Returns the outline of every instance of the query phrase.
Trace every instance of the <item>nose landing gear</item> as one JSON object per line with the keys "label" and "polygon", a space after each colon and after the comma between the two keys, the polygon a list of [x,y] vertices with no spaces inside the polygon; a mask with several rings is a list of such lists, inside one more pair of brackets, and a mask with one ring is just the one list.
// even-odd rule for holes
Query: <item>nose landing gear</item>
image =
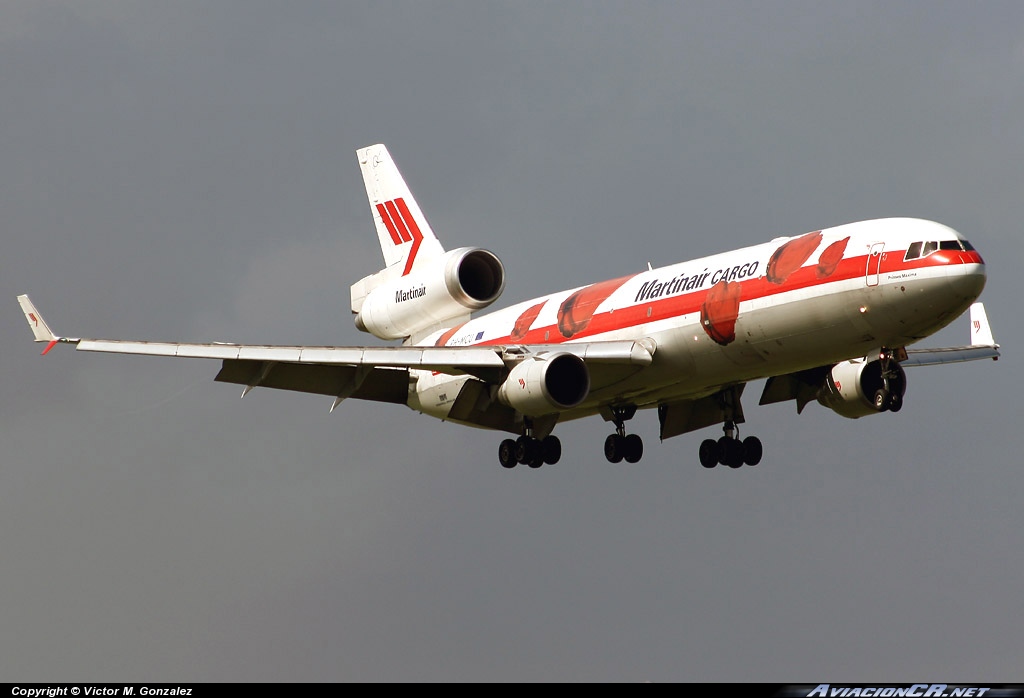
{"label": "nose landing gear", "polygon": [[905,390],[905,379],[899,366],[897,352],[903,351],[903,358],[906,358],[906,351],[900,350],[895,350],[883,348],[879,355],[882,385],[875,393],[873,397],[874,408],[880,412],[888,411],[897,412],[903,407],[903,394]]}

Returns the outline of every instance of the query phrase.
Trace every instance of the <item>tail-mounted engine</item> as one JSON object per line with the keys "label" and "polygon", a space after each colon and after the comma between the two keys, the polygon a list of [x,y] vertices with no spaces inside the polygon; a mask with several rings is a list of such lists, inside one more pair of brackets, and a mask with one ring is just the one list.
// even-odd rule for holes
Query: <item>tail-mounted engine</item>
{"label": "tail-mounted engine", "polygon": [[555,353],[525,359],[513,368],[506,380],[499,387],[497,395],[499,401],[525,415],[535,417],[575,407],[585,400],[589,393],[590,385],[589,372],[583,360],[570,353]]}
{"label": "tail-mounted engine", "polygon": [[352,307],[357,328],[383,339],[397,339],[424,332],[488,306],[500,297],[505,285],[504,267],[496,255],[482,248],[460,248],[446,253],[404,276],[388,278],[391,267],[352,286]]}
{"label": "tail-mounted engine", "polygon": [[897,411],[902,405],[902,399],[906,390],[906,379],[904,369],[894,360],[887,360],[888,369],[883,369],[883,362],[879,360],[867,361],[862,359],[842,362],[831,368],[818,394],[818,402],[844,417],[856,418],[888,410]]}

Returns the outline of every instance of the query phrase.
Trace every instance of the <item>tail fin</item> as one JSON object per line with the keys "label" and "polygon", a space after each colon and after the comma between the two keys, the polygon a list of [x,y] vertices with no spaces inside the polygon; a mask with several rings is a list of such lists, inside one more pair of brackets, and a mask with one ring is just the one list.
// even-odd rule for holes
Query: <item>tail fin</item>
{"label": "tail fin", "polygon": [[403,276],[408,274],[419,261],[431,259],[443,253],[444,249],[436,237],[383,143],[359,149],[357,154],[386,267],[401,263]]}

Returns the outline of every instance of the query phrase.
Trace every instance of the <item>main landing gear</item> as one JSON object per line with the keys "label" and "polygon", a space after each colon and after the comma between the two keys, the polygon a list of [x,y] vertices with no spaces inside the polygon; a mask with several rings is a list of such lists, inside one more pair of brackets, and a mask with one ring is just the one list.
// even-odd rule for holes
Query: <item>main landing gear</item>
{"label": "main landing gear", "polygon": [[713,468],[719,464],[726,465],[732,468],[741,468],[744,464],[754,466],[760,463],[763,453],[762,443],[757,437],[749,436],[742,440],[735,437],[736,429],[735,424],[731,421],[726,421],[723,428],[725,433],[719,440],[707,439],[702,442],[699,451],[699,458],[702,465],[706,468]]}
{"label": "main landing gear", "polygon": [[616,428],[616,433],[609,435],[605,441],[604,448],[605,458],[612,463],[618,463],[624,460],[629,463],[637,463],[643,456],[643,442],[640,436],[636,434],[626,435],[625,431],[624,422],[634,416],[636,411],[636,405],[626,405],[611,408],[612,418]]}
{"label": "main landing gear", "polygon": [[524,464],[531,468],[539,468],[545,464],[555,464],[560,460],[561,452],[561,444],[559,438],[550,434],[541,439],[534,438],[532,424],[527,420],[524,429],[524,434],[517,439],[506,439],[501,442],[498,453],[501,465],[506,468],[513,468],[518,464]]}

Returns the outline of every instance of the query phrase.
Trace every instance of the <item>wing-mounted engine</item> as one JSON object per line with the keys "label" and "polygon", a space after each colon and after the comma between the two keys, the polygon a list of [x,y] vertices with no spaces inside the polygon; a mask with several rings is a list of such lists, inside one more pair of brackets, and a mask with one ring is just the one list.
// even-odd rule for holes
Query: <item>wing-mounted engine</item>
{"label": "wing-mounted engine", "polygon": [[590,392],[589,370],[583,360],[572,354],[560,352],[527,358],[514,367],[507,378],[499,387],[497,395],[499,401],[525,415],[535,417],[573,408],[584,401]]}
{"label": "wing-mounted engine", "polygon": [[469,315],[473,311],[483,309],[497,300],[506,285],[504,267],[496,255],[484,249],[467,247],[453,250],[414,268],[408,275],[396,276],[397,265],[364,279],[352,286],[352,307],[357,328],[382,339],[398,339],[425,332]]}
{"label": "wing-mounted engine", "polygon": [[888,410],[896,411],[900,408],[906,389],[906,379],[904,369],[895,361],[890,361],[887,377],[880,360],[868,361],[861,359],[842,362],[832,367],[818,393],[818,402],[844,417],[856,418]]}

